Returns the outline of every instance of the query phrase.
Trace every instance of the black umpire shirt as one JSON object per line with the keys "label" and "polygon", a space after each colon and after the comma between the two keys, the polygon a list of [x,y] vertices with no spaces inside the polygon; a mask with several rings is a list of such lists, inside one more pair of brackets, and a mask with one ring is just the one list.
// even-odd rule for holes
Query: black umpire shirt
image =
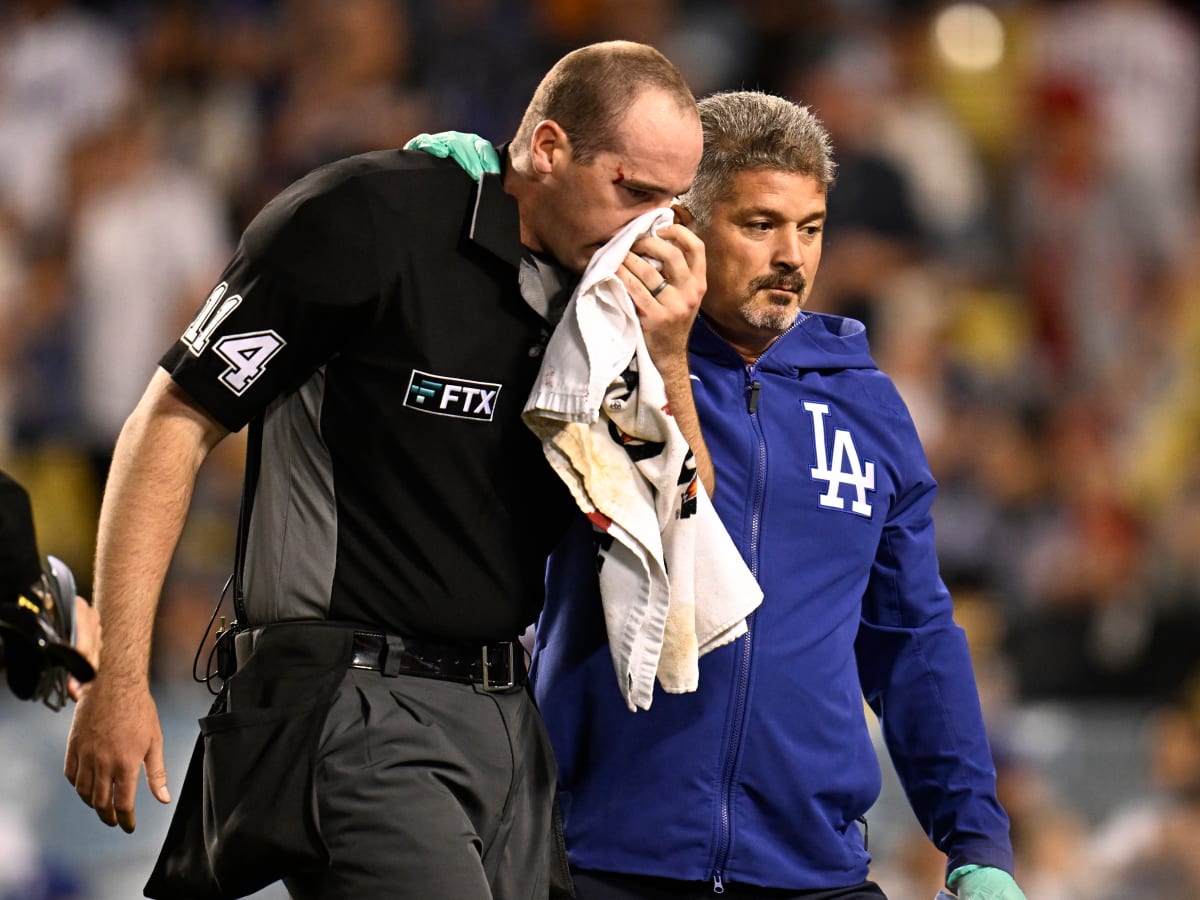
{"label": "black umpire shirt", "polygon": [[551,326],[522,298],[517,272],[522,258],[516,202],[503,191],[501,176],[485,176],[477,186],[455,163],[422,153],[391,150],[351,157],[314,171],[273,199],[247,228],[238,250],[195,319],[160,363],[196,402],[232,431],[251,423],[249,470],[259,469],[247,539],[244,615],[250,624],[315,617],[348,621],[419,637],[471,642],[511,639],[535,618],[543,601],[544,558],[561,533],[573,503],[521,417]]}

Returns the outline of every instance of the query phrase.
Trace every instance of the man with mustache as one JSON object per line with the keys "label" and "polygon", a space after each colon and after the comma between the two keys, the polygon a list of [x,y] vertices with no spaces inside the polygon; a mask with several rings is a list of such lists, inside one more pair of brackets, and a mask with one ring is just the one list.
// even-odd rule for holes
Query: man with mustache
{"label": "man with mustache", "polygon": [[836,176],[829,135],[807,108],[765,93],[732,91],[699,101],[705,148],[693,185],[675,204],[676,215],[705,243],[707,289],[688,345],[693,392],[716,475],[715,507],[765,594],[744,636],[701,657],[698,691],[688,694],[656,693],[650,710],[632,715],[617,690],[596,584],[596,533],[581,517],[551,558],[531,677],[556,752],[566,844],[579,900],[701,900],[714,894],[756,900],[876,900],[886,895],[870,878],[864,816],[880,793],[881,773],[864,712],[864,698],[881,722],[888,748],[916,817],[947,860],[947,884],[963,900],[1024,900],[1014,880],[1009,822],[996,797],[994,769],[964,632],[954,622],[951,598],[938,572],[931,512],[936,486],[908,410],[890,379],[874,365],[861,322],[804,310],[820,262],[827,196]]}

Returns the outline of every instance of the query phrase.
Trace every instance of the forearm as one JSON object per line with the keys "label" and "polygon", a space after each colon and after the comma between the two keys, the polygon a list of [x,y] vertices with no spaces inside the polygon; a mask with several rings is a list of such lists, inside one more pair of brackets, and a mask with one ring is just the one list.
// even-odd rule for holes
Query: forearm
{"label": "forearm", "polygon": [[183,404],[165,372],[159,372],[122,431],[116,446],[100,516],[95,572],[94,597],[104,631],[100,669],[101,677],[126,684],[148,680],[151,638],[158,598],[185,521],[199,466],[224,432]]}
{"label": "forearm", "polygon": [[[659,229],[656,235],[639,238],[618,271],[638,312],[647,350],[662,379],[671,413],[692,451],[698,476],[710,497],[715,493],[716,485],[713,464],[703,438],[693,395],[687,352],[688,341],[706,288],[704,246],[692,232],[680,225],[674,224]],[[651,260],[659,260],[660,269]]]}
{"label": "forearm", "polygon": [[690,371],[685,357],[677,360],[667,361],[658,366],[672,415],[692,451],[698,475],[709,497],[715,496],[716,487],[715,472],[709,452],[703,438],[691,386]]}
{"label": "forearm", "polygon": [[941,851],[947,854],[951,868],[966,862],[1012,870],[1012,856],[1008,820],[996,796],[995,771],[964,634],[951,622],[923,629],[890,627],[863,620],[855,647],[864,691],[875,710],[884,710],[883,731],[889,754],[916,817]]}

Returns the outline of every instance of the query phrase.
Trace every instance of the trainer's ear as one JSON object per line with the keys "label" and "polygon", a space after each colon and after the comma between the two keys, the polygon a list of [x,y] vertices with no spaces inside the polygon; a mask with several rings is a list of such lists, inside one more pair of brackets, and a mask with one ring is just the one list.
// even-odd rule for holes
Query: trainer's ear
{"label": "trainer's ear", "polygon": [[680,203],[677,202],[672,204],[672,210],[674,213],[676,223],[693,230],[691,227],[694,221],[694,217],[690,211]]}

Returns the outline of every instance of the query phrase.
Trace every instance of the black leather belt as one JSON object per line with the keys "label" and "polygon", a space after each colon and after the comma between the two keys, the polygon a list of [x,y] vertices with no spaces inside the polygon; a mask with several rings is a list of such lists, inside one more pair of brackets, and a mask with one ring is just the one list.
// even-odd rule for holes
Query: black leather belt
{"label": "black leather belt", "polygon": [[[527,679],[522,647],[517,640],[480,644],[446,644],[369,631],[353,630],[350,668],[382,672],[387,677],[403,674],[479,685],[488,692],[501,692],[523,686]],[[225,678],[247,661],[265,633],[282,626],[266,625],[237,630],[232,642],[234,658]],[[299,626],[306,629],[347,627],[328,622],[315,622]]]}
{"label": "black leather belt", "polygon": [[485,691],[505,691],[521,685],[526,681],[523,653],[517,640],[475,645],[452,645],[421,641],[410,638],[356,630],[353,636],[351,668],[380,671],[387,675],[406,674],[481,685]]}

